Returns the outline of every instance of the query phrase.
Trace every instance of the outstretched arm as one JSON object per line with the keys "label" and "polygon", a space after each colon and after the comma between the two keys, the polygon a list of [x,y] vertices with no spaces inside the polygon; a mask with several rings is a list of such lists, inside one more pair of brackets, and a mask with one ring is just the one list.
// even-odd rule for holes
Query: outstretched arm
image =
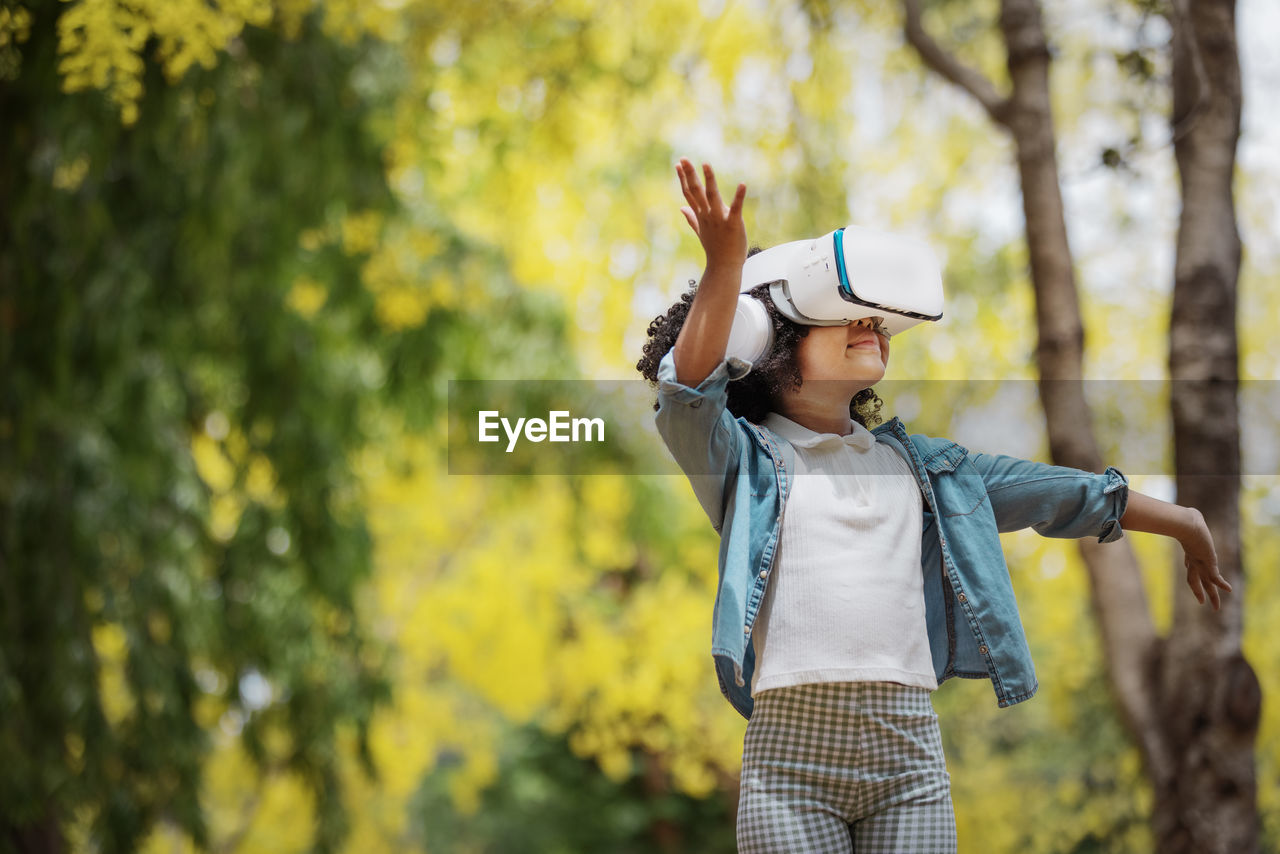
{"label": "outstretched arm", "polygon": [[1194,508],[1176,505],[1130,490],[1127,507],[1119,522],[1126,531],[1142,531],[1171,537],[1177,540],[1183,548],[1188,584],[1200,603],[1205,604],[1206,589],[1215,611],[1220,609],[1219,587],[1229,592],[1233,589],[1220,573],[1211,533],[1200,511]]}
{"label": "outstretched arm", "polygon": [[1215,610],[1220,609],[1219,588],[1229,592],[1232,588],[1219,572],[1214,544],[1208,527],[1198,510],[1165,502],[1129,489],[1127,479],[1113,467],[1100,474],[1019,459],[1011,456],[976,453],[968,457],[983,479],[1000,532],[1032,528],[1043,536],[1071,538],[1099,535],[1099,542],[1110,542],[1121,537],[1124,531],[1148,532],[1173,537],[1184,549],[1188,585],[1202,605],[1206,600],[1206,590]]}

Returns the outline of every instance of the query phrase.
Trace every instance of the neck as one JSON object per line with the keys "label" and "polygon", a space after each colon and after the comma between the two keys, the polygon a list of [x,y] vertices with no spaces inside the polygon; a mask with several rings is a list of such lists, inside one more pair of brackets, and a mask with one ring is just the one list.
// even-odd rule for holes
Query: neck
{"label": "neck", "polygon": [[806,385],[801,387],[801,393],[809,388],[810,394],[794,393],[784,396],[779,403],[779,414],[817,433],[832,433],[843,436],[852,432],[850,409],[852,397],[833,388],[827,393],[822,393]]}

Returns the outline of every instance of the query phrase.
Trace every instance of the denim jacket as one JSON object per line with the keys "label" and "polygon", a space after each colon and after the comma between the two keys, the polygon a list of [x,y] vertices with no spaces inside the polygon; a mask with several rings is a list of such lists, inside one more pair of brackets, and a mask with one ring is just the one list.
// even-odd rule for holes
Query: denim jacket
{"label": "denim jacket", "polygon": [[[1119,522],[1128,501],[1128,479],[1113,466],[1098,474],[999,455],[974,453],[950,440],[909,434],[897,417],[871,431],[901,454],[914,472],[923,494],[922,565],[927,631],[938,684],[953,676],[991,679],[1000,708],[1029,699],[1039,688],[998,534],[1029,527],[1046,536],[1068,538],[1095,536],[1104,544],[1123,537]],[[659,365],[657,426],[666,445],[689,480],[700,503],[720,537],[718,587],[713,613],[712,655],[721,691],[738,712],[749,720],[753,705],[749,687],[756,662],[751,634],[765,594],[779,540],[781,516],[795,468],[793,446],[767,428],[732,415],[727,408],[727,383],[747,373],[751,364],[735,358],[724,360],[695,389],[677,382],[673,352],[668,352]]]}

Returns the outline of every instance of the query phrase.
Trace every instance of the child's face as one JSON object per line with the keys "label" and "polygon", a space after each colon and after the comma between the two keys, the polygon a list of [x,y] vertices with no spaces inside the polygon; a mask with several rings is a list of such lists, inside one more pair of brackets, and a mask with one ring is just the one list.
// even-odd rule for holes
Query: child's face
{"label": "child's face", "polygon": [[811,380],[838,381],[858,386],[852,389],[851,395],[880,381],[884,376],[889,357],[889,337],[875,330],[873,321],[865,318],[843,326],[813,326],[798,344],[796,353],[802,380],[807,383]]}

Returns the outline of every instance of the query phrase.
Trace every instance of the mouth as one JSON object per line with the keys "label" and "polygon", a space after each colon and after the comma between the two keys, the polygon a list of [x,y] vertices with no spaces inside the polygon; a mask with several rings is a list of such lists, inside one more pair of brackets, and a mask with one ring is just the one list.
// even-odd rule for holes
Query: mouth
{"label": "mouth", "polygon": [[860,341],[848,345],[846,350],[855,350],[862,349],[873,350],[878,353],[880,349],[879,343],[874,337],[861,339]]}

